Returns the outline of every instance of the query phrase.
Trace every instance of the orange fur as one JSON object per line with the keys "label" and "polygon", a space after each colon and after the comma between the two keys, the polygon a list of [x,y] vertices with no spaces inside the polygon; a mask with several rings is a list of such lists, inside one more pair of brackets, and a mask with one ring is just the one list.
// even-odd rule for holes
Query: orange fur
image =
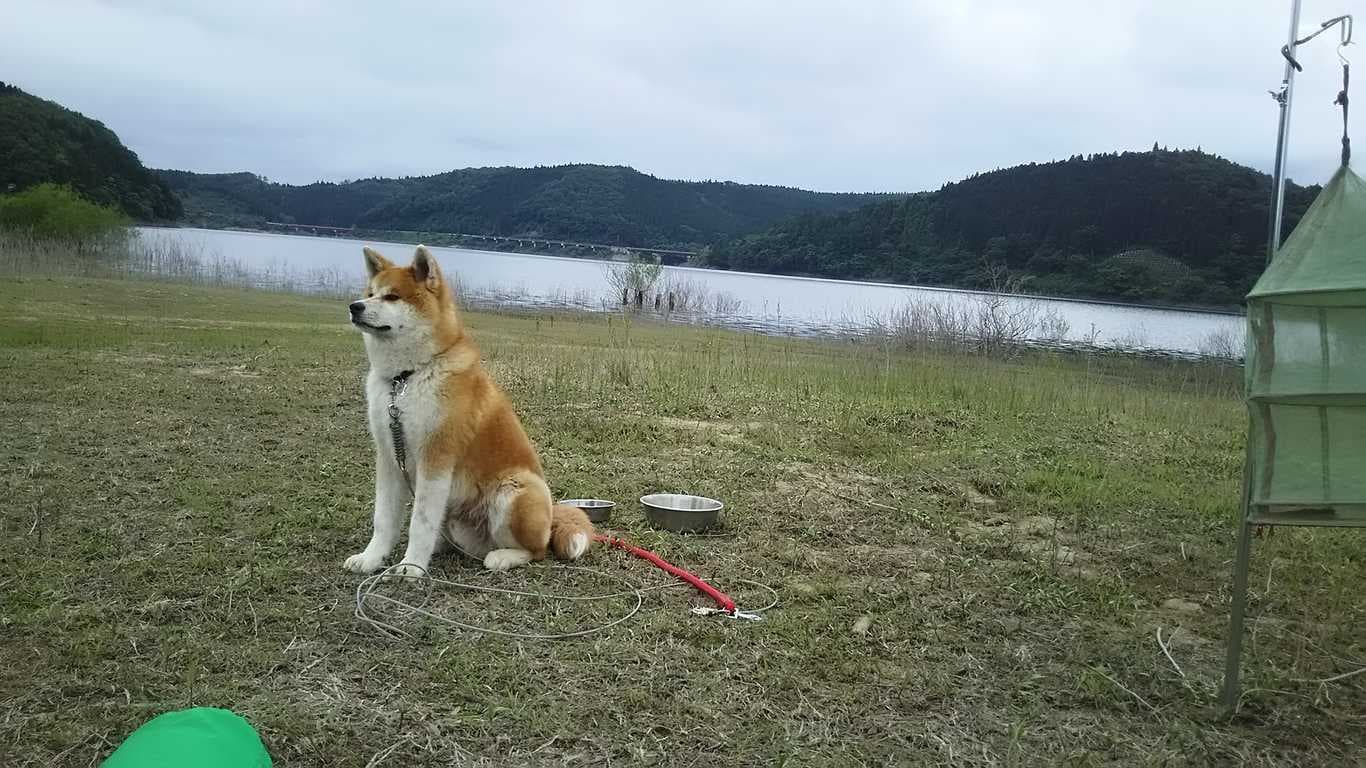
{"label": "orange fur", "polygon": [[557,557],[570,558],[573,551],[575,534],[583,534],[585,538],[585,546],[593,541],[594,527],[584,511],[580,508],[561,504],[557,504],[552,507],[550,548]]}
{"label": "orange fur", "polygon": [[533,560],[543,559],[552,536],[552,520],[550,512],[551,498],[540,487],[528,485],[520,487],[509,509],[509,528],[517,543],[531,554]]}

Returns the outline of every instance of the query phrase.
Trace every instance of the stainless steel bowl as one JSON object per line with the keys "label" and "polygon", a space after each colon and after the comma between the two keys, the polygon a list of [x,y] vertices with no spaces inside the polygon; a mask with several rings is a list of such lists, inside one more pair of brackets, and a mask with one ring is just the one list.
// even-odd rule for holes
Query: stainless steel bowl
{"label": "stainless steel bowl", "polygon": [[690,532],[706,530],[717,525],[720,511],[724,508],[722,502],[705,497],[682,494],[650,494],[641,497],[640,502],[645,511],[646,518],[654,526],[676,532]]}
{"label": "stainless steel bowl", "polygon": [[612,509],[617,505],[613,501],[598,499],[566,499],[557,503],[579,508],[586,514],[591,522],[602,523],[610,520]]}

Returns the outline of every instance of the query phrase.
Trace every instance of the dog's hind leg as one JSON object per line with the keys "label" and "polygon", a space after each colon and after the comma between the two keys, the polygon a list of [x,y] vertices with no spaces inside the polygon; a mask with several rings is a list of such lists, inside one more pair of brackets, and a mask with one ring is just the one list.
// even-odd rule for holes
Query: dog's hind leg
{"label": "dog's hind leg", "polygon": [[372,536],[364,551],[348,558],[344,565],[345,569],[358,573],[370,573],[379,569],[396,544],[399,536],[408,493],[399,469],[392,459],[383,456],[377,461]]}
{"label": "dog's hind leg", "polygon": [[453,512],[449,514],[443,532],[443,539],[437,550],[453,549],[459,554],[482,561],[490,550],[490,545],[486,536],[483,531],[465,522]]}
{"label": "dog's hind leg", "polygon": [[551,499],[548,487],[539,476],[527,473],[516,478],[501,489],[490,510],[490,535],[497,548],[487,554],[484,559],[485,568],[499,571],[511,569],[545,557],[550,540]]}

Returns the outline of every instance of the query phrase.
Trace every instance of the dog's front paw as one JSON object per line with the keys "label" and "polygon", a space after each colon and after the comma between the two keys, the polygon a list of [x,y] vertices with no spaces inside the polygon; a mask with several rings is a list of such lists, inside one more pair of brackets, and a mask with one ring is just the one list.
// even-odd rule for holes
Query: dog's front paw
{"label": "dog's front paw", "polygon": [[484,565],[486,569],[493,571],[506,571],[527,564],[531,559],[531,554],[525,550],[509,548],[492,550],[484,557]]}
{"label": "dog's front paw", "polygon": [[380,569],[383,564],[383,556],[373,555],[367,552],[361,552],[347,558],[344,564],[344,568],[349,571],[360,574],[370,574]]}
{"label": "dog's front paw", "polygon": [[384,575],[384,581],[416,581],[427,577],[428,573],[425,568],[411,563],[401,563],[391,568]]}

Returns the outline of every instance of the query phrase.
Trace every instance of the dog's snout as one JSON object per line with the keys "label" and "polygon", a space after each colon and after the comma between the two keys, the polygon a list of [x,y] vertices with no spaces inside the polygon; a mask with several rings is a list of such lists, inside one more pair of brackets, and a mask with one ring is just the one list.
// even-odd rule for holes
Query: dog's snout
{"label": "dog's snout", "polygon": [[349,305],[349,309],[350,313],[353,317],[358,316],[365,310],[365,303],[362,301],[355,301]]}

